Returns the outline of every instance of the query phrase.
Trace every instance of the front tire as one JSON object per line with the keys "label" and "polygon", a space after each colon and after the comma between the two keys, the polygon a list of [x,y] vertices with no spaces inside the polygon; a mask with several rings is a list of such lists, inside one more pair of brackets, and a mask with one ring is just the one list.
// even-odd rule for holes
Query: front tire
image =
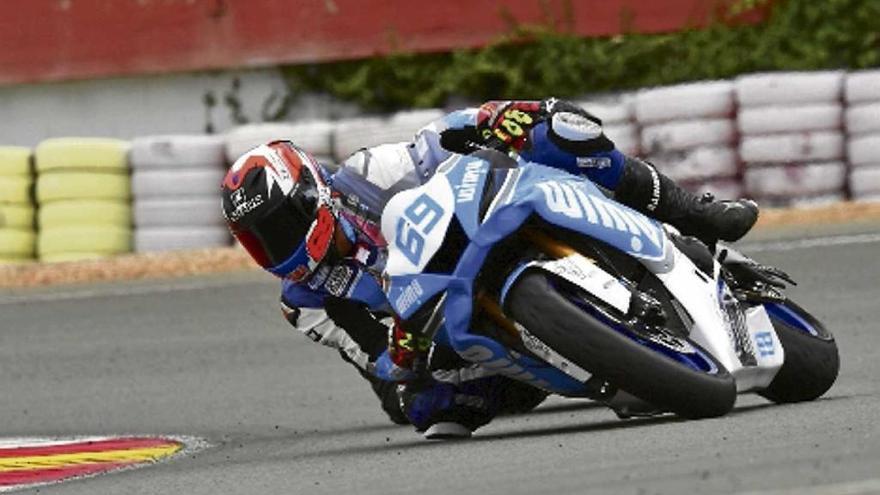
{"label": "front tire", "polygon": [[839,354],[834,338],[824,325],[793,301],[787,300],[782,303],[765,305],[785,354],[782,367],[768,387],[760,395],[775,403],[790,403],[814,400],[828,391],[837,378],[839,371]]}
{"label": "front tire", "polygon": [[[558,287],[542,272],[533,271],[524,273],[510,291],[506,303],[507,313],[545,344],[584,369],[641,399],[690,419],[722,416],[732,409],[736,396],[735,382],[727,370],[708,353],[689,340],[677,337],[693,351],[693,361],[704,366],[688,365],[688,359],[678,359],[672,350],[660,348],[658,344],[644,341],[620,316],[615,316],[606,311],[591,314],[571,299],[578,294],[560,294],[559,290],[568,290],[566,286]],[[598,306],[584,298],[586,305]]]}

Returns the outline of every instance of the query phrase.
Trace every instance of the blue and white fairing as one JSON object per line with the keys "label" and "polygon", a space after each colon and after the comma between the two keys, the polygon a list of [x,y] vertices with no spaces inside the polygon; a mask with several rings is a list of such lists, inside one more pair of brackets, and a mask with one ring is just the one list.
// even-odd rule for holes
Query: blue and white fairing
{"label": "blue and white fairing", "polygon": [[[399,193],[388,202],[382,214],[382,231],[388,242],[389,252],[386,269],[389,280],[386,290],[391,307],[404,319],[411,317],[420,306],[442,291],[446,291],[444,310],[445,323],[434,340],[450,345],[464,358],[542,388],[566,395],[575,395],[584,391],[584,383],[590,376],[582,370],[564,373],[542,361],[512,351],[494,340],[469,331],[473,300],[473,284],[492,246],[515,231],[534,213],[550,223],[588,235],[647,263],[664,263],[669,249],[664,231],[658,222],[609,199],[591,182],[556,169],[532,163],[523,163],[515,169],[492,169],[489,163],[477,157],[455,156],[440,166],[435,176],[423,186]],[[422,272],[442,245],[452,218],[456,218],[470,241],[451,274],[435,274]],[[478,216],[487,176],[496,173],[494,195],[482,222]]]}

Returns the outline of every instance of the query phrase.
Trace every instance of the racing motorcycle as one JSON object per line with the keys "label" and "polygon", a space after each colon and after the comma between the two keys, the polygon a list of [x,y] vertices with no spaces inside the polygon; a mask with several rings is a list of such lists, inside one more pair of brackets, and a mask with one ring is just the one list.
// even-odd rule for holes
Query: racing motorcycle
{"label": "racing motorcycle", "polygon": [[423,307],[433,312],[427,331],[437,343],[450,346],[464,359],[561,396],[606,399],[619,390],[687,419],[721,416],[732,410],[737,393],[755,392],[777,403],[813,400],[825,393],[835,381],[840,364],[834,337],[819,321],[781,292],[790,277],[775,268],[761,265],[728,246],[716,245],[714,254],[707,246],[609,198],[589,180],[538,164],[516,161],[501,153],[489,150],[449,159],[425,185],[395,194],[382,213],[382,230],[389,245],[386,286],[389,302],[401,318],[408,319]]}

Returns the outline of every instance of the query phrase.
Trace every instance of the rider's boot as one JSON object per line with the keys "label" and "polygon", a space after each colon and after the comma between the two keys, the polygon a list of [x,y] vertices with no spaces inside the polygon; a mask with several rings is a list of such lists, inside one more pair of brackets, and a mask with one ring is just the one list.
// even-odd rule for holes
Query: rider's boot
{"label": "rider's boot", "polygon": [[669,223],[685,235],[695,236],[712,247],[718,240],[736,241],[745,235],[756,222],[758,215],[758,205],[753,201],[745,199],[717,201],[709,194],[699,197],[683,189],[670,179],[657,171],[651,164],[636,158],[627,157],[622,179],[615,191],[615,198],[622,203],[665,223]]}

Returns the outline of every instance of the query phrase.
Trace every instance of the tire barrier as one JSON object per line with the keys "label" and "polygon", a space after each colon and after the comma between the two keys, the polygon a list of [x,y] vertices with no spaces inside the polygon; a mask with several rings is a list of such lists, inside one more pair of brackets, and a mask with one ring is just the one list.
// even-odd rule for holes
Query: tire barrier
{"label": "tire barrier", "polygon": [[171,168],[197,168],[225,163],[225,143],[223,137],[208,135],[168,135],[137,138],[132,141],[130,156],[130,164],[133,169]]}
{"label": "tire barrier", "polygon": [[226,172],[226,156],[243,153],[256,146],[272,140],[302,138],[303,146],[313,145],[320,151],[328,151],[330,126],[325,122],[323,126],[309,127],[305,125],[267,124],[243,126],[222,137],[193,135],[154,136],[137,139],[132,144],[132,177],[134,230],[134,250],[138,252],[215,247],[229,245],[232,239],[225,225],[220,206],[220,184]]}
{"label": "tire barrier", "polygon": [[738,155],[733,147],[699,147],[690,150],[677,152],[669,152],[652,156],[651,160],[662,165],[662,172],[674,180],[688,182],[718,179],[735,179],[739,171]]}
{"label": "tire barrier", "polygon": [[643,125],[669,121],[712,118],[729,119],[733,117],[735,110],[733,95],[733,84],[728,81],[710,81],[650,89],[639,91],[635,97],[634,107],[636,120]]}
{"label": "tire barrier", "polygon": [[45,262],[68,261],[105,257],[131,251],[131,184],[128,166],[129,142],[99,138],[53,138],[39,143],[34,152],[36,169],[38,173],[36,182],[37,218],[38,229],[36,252],[40,260]]}
{"label": "tire barrier", "polygon": [[[637,91],[634,100],[634,111],[637,122],[641,126],[640,143],[640,153],[663,173],[678,181],[682,181],[689,189],[697,191],[703,182],[728,185],[729,179],[737,177],[740,168],[736,148],[737,133],[734,118],[736,108],[733,91],[733,84],[729,81],[707,81]],[[720,193],[730,192],[730,187],[725,187]]]}
{"label": "tire barrier", "polygon": [[601,120],[604,126],[624,124],[632,123],[634,119],[634,111],[633,106],[634,100],[634,96],[630,95],[623,95],[617,98],[611,99],[583,100],[575,101],[576,104]]}
{"label": "tire barrier", "polygon": [[640,136],[638,124],[634,120],[634,113],[633,106],[634,96],[625,94],[617,98],[611,99],[577,101],[576,104],[601,120],[603,125],[603,130],[607,137],[613,141],[617,149],[629,155],[638,155],[640,148]]}
{"label": "tire barrier", "polygon": [[0,203],[22,204],[26,204],[31,201],[32,195],[33,180],[27,176],[4,176],[0,175]]}
{"label": "tire barrier", "polygon": [[782,72],[751,74],[738,77],[734,82],[736,100],[741,107],[765,106],[774,105],[791,105],[819,103],[832,103],[839,102],[842,96],[845,73],[841,71],[819,71],[815,72]]}
{"label": "tire barrier", "polygon": [[694,119],[694,120],[670,122],[642,127],[641,144],[642,151],[650,156],[668,152],[685,151],[705,146],[718,146],[725,145],[732,146],[736,140],[736,133],[734,121],[727,119]]}
{"label": "tire barrier", "polygon": [[166,169],[134,170],[131,177],[132,190],[136,201],[152,198],[172,198],[209,197],[215,198],[219,205],[220,184],[226,172],[220,167],[213,168],[193,169]]}
{"label": "tire barrier", "polygon": [[0,228],[8,228],[32,230],[34,229],[35,210],[33,206],[29,204],[12,204],[0,203]]}
{"label": "tire barrier", "polygon": [[139,199],[134,202],[134,225],[139,229],[148,227],[215,226],[225,226],[225,222],[221,213],[218,198],[209,197],[185,199],[161,198],[147,198]]}
{"label": "tire barrier", "polygon": [[32,150],[24,147],[0,146],[0,264],[25,263],[33,259],[35,255],[35,238],[33,189]]}
{"label": "tire barrier", "polygon": [[32,175],[32,170],[31,161],[32,151],[28,148],[24,147],[6,146],[0,146],[0,176],[28,176]]}
{"label": "tire barrier", "polygon": [[196,227],[145,227],[136,229],[134,239],[136,252],[151,252],[226,246],[230,244],[230,235],[226,226],[218,226]]}
{"label": "tire barrier", "polygon": [[411,140],[420,128],[441,117],[446,113],[441,110],[436,109],[397,113],[389,118],[371,117],[351,119],[339,123],[336,127],[334,134],[332,155],[337,163],[343,161],[350,155],[359,149],[377,145]]}
{"label": "tire barrier", "polygon": [[846,77],[845,94],[848,105],[845,118],[847,133],[847,155],[851,168],[849,182],[849,190],[852,198],[861,201],[876,201],[880,200],[880,137],[880,70],[852,72]]}
{"label": "tire barrier", "polygon": [[34,259],[35,247],[35,240],[36,236],[33,230],[13,228],[0,227],[0,264],[3,264],[5,259],[14,262],[30,260]]}
{"label": "tire barrier", "polygon": [[845,89],[845,98],[848,103],[853,104],[874,101],[872,102],[880,101],[880,70],[874,69],[861,71],[851,72],[846,76]]}
{"label": "tire barrier", "polygon": [[843,109],[839,102],[793,106],[770,106],[743,108],[739,111],[737,125],[741,134],[748,135],[756,135],[780,133],[790,133],[841,129],[843,125]]}
{"label": "tire barrier", "polygon": [[129,145],[127,141],[104,138],[69,138],[65,137],[45,140],[38,144],[34,152],[37,173],[41,173],[53,170],[73,170],[82,171],[89,170],[116,171],[125,172],[128,168],[127,156]]}
{"label": "tire barrier", "polygon": [[746,169],[744,177],[745,188],[748,194],[758,199],[783,200],[797,198],[801,199],[839,193],[845,188],[847,177],[847,168],[845,163],[841,161],[831,161],[818,163],[774,165]]}
{"label": "tire barrier", "polygon": [[759,199],[767,199],[774,205],[822,203],[832,195],[843,193],[846,187],[846,136],[844,130],[844,110],[842,99],[846,74],[841,71],[821,71],[817,72],[790,72],[754,74],[738,77],[735,82],[736,96],[740,106],[737,118],[737,125],[741,135],[739,151],[746,170],[744,180],[747,195]]}
{"label": "tire barrier", "polygon": [[869,166],[857,167],[852,170],[849,177],[849,188],[854,199],[862,199],[880,198],[880,164],[873,166]]}
{"label": "tire barrier", "polygon": [[122,253],[130,252],[132,247],[132,232],[130,228],[122,226],[96,225],[83,225],[49,228],[41,228],[37,241],[37,252],[40,260],[48,262],[72,261],[99,258]]}
{"label": "tire barrier", "polygon": [[253,148],[271,141],[284,139],[292,141],[317,157],[328,157],[332,155],[331,139],[335,128],[335,124],[327,121],[315,121],[294,124],[290,123],[270,123],[250,124],[238,127],[226,133],[224,137],[225,156],[228,163],[233,163],[243,154]]}
{"label": "tire barrier", "polygon": [[131,222],[131,205],[127,202],[96,199],[81,199],[79,200],[62,200],[50,202],[41,206],[37,215],[38,223],[42,229],[52,229],[73,226],[105,225],[128,226]]}
{"label": "tire barrier", "polygon": [[128,202],[131,197],[131,184],[129,175],[121,171],[96,172],[92,171],[70,170],[52,170],[54,171],[39,174],[36,181],[36,200],[40,205],[54,201],[67,200],[88,200],[93,199],[116,200],[122,202]]}
{"label": "tire barrier", "polygon": [[740,146],[740,157],[749,166],[755,165],[760,166],[770,163],[780,163],[816,161],[841,160],[844,156],[844,134],[839,131],[824,131],[807,133],[752,136],[743,137]]}
{"label": "tire barrier", "polygon": [[[847,108],[845,120],[847,133],[851,136],[869,133],[876,134],[880,134],[880,96],[877,101],[852,105]],[[877,158],[878,162],[880,162],[880,157]]]}

